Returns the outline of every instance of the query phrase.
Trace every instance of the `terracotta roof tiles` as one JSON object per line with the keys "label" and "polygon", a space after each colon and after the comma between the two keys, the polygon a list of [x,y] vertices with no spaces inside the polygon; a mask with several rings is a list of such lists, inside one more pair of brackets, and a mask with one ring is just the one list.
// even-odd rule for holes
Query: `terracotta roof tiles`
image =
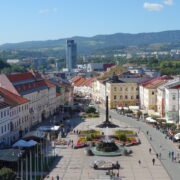
{"label": "terracotta roof tiles", "polygon": [[5,89],[1,87],[0,88],[0,95],[3,96],[3,97],[8,104],[13,105],[23,104],[28,102],[28,100],[11,92],[6,89]]}

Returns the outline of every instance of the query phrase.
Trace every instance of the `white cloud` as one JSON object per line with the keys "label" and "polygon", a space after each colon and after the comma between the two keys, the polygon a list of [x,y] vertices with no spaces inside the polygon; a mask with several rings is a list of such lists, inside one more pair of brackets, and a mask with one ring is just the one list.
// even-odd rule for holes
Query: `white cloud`
{"label": "white cloud", "polygon": [[144,4],[144,8],[150,11],[159,11],[163,9],[165,7],[161,4],[155,3],[151,3],[145,2]]}
{"label": "white cloud", "polygon": [[174,3],[174,1],[172,0],[165,0],[163,3],[166,5],[173,5]]}
{"label": "white cloud", "polygon": [[53,8],[51,9],[43,9],[39,10],[39,14],[45,14],[50,13],[54,13],[58,12],[58,8]]}
{"label": "white cloud", "polygon": [[53,12],[57,12],[58,10],[58,8],[53,8],[52,10]]}
{"label": "white cloud", "polygon": [[39,14],[44,14],[49,13],[49,9],[41,9],[43,10],[39,10]]}

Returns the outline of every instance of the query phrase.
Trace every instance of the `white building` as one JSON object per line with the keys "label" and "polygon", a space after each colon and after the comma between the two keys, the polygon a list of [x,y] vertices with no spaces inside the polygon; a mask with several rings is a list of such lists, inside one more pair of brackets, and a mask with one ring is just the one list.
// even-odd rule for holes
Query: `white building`
{"label": "white building", "polygon": [[[47,118],[53,110],[48,108],[51,108],[51,99],[53,99],[52,95],[51,88],[47,85],[45,81],[38,72],[34,71],[29,71],[29,72],[13,74],[5,75],[0,75],[0,87],[7,89],[13,93],[24,98],[29,100],[29,104],[30,118],[31,125],[33,125],[37,124],[43,120],[43,118]],[[56,92],[53,91],[54,95],[53,96],[56,96]]]}
{"label": "white building", "polygon": [[103,63],[90,63],[88,64],[87,65],[87,72],[94,72],[97,71],[95,72],[99,71],[103,71],[104,70],[103,67]]}
{"label": "white building", "polygon": [[9,138],[10,130],[10,105],[6,102],[5,102],[3,97],[1,95],[0,97],[0,146],[6,144],[10,144],[10,136]]}
{"label": "white building", "polygon": [[173,121],[175,123],[180,123],[180,79],[178,78],[173,81],[172,82],[172,83],[165,86],[165,116],[167,121]]}

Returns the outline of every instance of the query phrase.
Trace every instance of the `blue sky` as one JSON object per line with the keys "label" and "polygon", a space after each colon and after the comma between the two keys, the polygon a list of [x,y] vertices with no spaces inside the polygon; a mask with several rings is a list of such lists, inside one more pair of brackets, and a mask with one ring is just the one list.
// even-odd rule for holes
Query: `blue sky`
{"label": "blue sky", "polygon": [[7,43],[35,40],[39,40],[56,39],[75,36],[91,36],[99,34],[108,34],[120,32],[129,33],[150,32],[154,32],[168,30],[180,30],[180,25],[179,21],[180,13],[180,0],[0,0],[0,20],[1,24],[0,29],[0,44]]}

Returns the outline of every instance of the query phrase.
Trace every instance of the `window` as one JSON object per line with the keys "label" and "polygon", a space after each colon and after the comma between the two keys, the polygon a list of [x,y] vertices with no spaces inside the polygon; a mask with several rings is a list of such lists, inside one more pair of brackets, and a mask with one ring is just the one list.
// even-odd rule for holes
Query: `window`
{"label": "window", "polygon": [[136,90],[137,92],[139,89],[139,87],[137,87]]}
{"label": "window", "polygon": [[152,95],[154,95],[154,91],[152,91]]}
{"label": "window", "polygon": [[176,96],[174,94],[172,98],[174,101],[176,98]]}
{"label": "window", "polygon": [[128,97],[129,96],[125,95],[125,99],[128,99]]}
{"label": "window", "polygon": [[116,100],[116,95],[114,95],[114,100]]}
{"label": "window", "polygon": [[131,90],[134,90],[134,87],[131,87]]}
{"label": "window", "polygon": [[176,106],[174,104],[172,107],[172,111],[175,111],[176,110]]}
{"label": "window", "polygon": [[114,87],[114,91],[116,91],[116,87]]}
{"label": "window", "polygon": [[136,99],[139,99],[139,95],[138,96],[137,94]]}
{"label": "window", "polygon": [[121,91],[124,89],[120,88],[120,92]]}
{"label": "window", "polygon": [[131,99],[133,99],[133,96],[131,96]]}
{"label": "window", "polygon": [[125,88],[126,91],[128,91],[128,88]]}
{"label": "window", "polygon": [[123,98],[122,94],[120,97],[121,101]]}
{"label": "window", "polygon": [[3,135],[3,125],[1,128],[1,132]]}
{"label": "window", "polygon": [[1,118],[3,118],[3,112],[1,112]]}

